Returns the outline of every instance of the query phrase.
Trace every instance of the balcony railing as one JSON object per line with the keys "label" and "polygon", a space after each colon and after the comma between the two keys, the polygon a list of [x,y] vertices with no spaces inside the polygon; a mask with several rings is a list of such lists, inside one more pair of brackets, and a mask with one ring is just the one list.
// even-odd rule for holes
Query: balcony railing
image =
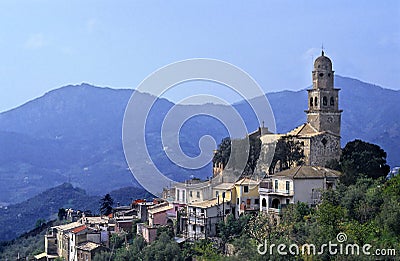
{"label": "balcony railing", "polygon": [[270,188],[269,189],[265,188],[260,188],[259,191],[261,193],[274,194],[286,196],[293,196],[294,194],[294,190],[286,190]]}

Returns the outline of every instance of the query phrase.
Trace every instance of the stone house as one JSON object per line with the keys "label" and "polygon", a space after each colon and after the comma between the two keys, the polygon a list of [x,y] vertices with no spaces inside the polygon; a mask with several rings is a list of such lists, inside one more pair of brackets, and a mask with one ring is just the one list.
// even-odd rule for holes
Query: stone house
{"label": "stone house", "polygon": [[259,186],[260,204],[260,210],[269,213],[275,213],[279,214],[286,205],[298,202],[303,202],[311,205],[315,205],[319,203],[321,199],[321,194],[324,190],[331,189],[335,189],[339,177],[341,173],[337,171],[317,166],[306,166],[302,165],[291,169],[285,170],[274,175],[266,178],[261,181]]}

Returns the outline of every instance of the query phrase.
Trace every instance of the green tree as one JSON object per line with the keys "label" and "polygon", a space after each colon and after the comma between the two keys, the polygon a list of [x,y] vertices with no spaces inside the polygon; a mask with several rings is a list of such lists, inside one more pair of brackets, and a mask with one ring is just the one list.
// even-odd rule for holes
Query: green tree
{"label": "green tree", "polygon": [[375,179],[381,177],[386,177],[390,170],[390,167],[386,163],[386,157],[387,155],[385,151],[377,145],[369,143],[357,139],[347,143],[345,147],[342,151],[342,154],[340,160],[341,169],[343,174],[340,178],[341,182],[347,185],[355,184],[358,178],[363,177],[369,177]]}
{"label": "green tree", "polygon": [[291,136],[286,136],[279,139],[276,145],[275,150],[274,156],[271,163],[269,170],[269,174],[274,174],[277,167],[278,171],[281,171],[293,167],[297,165],[301,165],[304,163],[304,159],[305,155],[304,154],[303,143],[295,139]]}
{"label": "green tree", "polygon": [[100,213],[103,215],[108,215],[112,213],[113,209],[114,200],[111,198],[110,194],[106,194],[100,201]]}
{"label": "green tree", "polygon": [[222,256],[220,252],[211,241],[207,239],[203,239],[197,241],[192,244],[187,244],[185,245],[184,256],[185,260],[221,260]]}
{"label": "green tree", "polygon": [[225,137],[227,138],[224,138],[218,146],[218,147],[215,153],[214,152],[213,161],[214,165],[217,163],[222,163],[223,167],[224,168],[225,168],[229,160],[231,151],[231,140],[229,137]]}
{"label": "green tree", "polygon": [[94,255],[93,261],[109,261],[110,259],[110,255],[111,257],[112,253],[106,251],[102,251],[97,253]]}
{"label": "green tree", "polygon": [[262,144],[260,139],[258,138],[250,138],[249,141],[250,144],[248,158],[245,169],[244,170],[244,174],[248,175],[253,173],[257,165],[257,162],[259,158],[261,150],[261,146]]}
{"label": "green tree", "polygon": [[236,237],[240,237],[241,236],[251,217],[248,215],[242,215],[237,219],[231,214],[227,216],[226,221],[221,220],[219,224],[218,223],[219,231],[219,235],[224,243],[225,243]]}
{"label": "green tree", "polygon": [[182,260],[181,252],[178,244],[172,239],[170,237],[166,232],[164,232],[160,234],[160,235],[155,242],[154,242],[150,245],[144,249],[143,254],[144,260],[150,260],[148,261],[159,260]]}
{"label": "green tree", "polygon": [[[247,157],[247,161],[244,169],[242,174],[248,175],[252,174],[256,168],[258,157],[259,159],[261,148],[261,141],[259,138],[239,139],[233,141],[228,137],[222,140],[214,154],[213,161],[214,165],[218,163],[222,163],[224,169],[228,163],[230,158],[232,157],[232,167],[235,167],[235,160],[242,161],[238,158]],[[235,155],[231,154],[232,142],[235,142],[235,146],[239,146],[245,148],[249,145],[248,150],[244,151],[238,150],[239,154]]]}
{"label": "green tree", "polygon": [[45,223],[46,225],[46,220],[42,218],[41,218],[37,220],[35,224],[35,228],[37,228],[42,227]]}
{"label": "green tree", "polygon": [[62,220],[66,219],[67,215],[67,213],[65,209],[64,208],[60,208],[58,212],[58,220],[62,221]]}

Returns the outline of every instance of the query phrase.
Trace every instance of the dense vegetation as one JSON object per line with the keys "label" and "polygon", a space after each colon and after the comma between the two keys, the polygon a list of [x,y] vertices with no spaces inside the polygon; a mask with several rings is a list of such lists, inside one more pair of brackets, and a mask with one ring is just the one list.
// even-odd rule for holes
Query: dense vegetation
{"label": "dense vegetation", "polygon": [[387,155],[385,151],[377,145],[362,141],[357,139],[347,143],[345,147],[342,151],[341,157],[339,162],[333,160],[328,163],[328,167],[341,171],[343,174],[340,180],[344,185],[348,185],[355,184],[358,179],[362,177],[369,177],[374,179],[387,176],[391,168],[386,163],[386,159]]}
{"label": "dense vegetation", "polygon": [[57,221],[48,221],[50,222],[43,223],[39,225],[34,229],[24,234],[13,240],[6,242],[0,242],[0,260],[16,260],[18,256],[22,259],[25,259],[25,257],[32,259],[34,255],[44,252],[44,236],[48,228],[49,228],[58,224]]}
{"label": "dense vegetation", "polygon": [[[315,244],[317,254],[324,243],[340,244],[337,237],[339,233],[344,233],[348,238],[342,242],[344,248],[347,243],[360,245],[359,255],[351,255],[351,248],[347,256],[345,252],[334,254],[327,248],[320,254],[313,255],[312,260],[370,260],[372,256],[366,255],[362,252],[362,247],[367,244],[373,246],[368,251],[372,254],[378,249],[395,249],[398,256],[400,248],[400,175],[388,181],[383,179],[361,178],[357,180],[356,184],[348,186],[340,185],[337,190],[327,191],[323,196],[322,204],[315,208],[310,207],[303,203],[293,204],[284,209],[279,221],[275,218],[262,213],[255,216],[243,215],[238,220],[229,215],[220,225],[220,241],[202,240],[192,243],[185,243],[180,246],[173,239],[173,235],[167,231],[160,232],[156,241],[149,245],[145,243],[142,237],[132,234],[128,236],[129,240],[124,236],[113,236],[112,241],[113,252],[103,253],[97,256],[95,260],[109,260],[110,256],[115,260],[190,260],[194,259],[199,260],[311,260],[308,256],[308,248],[302,253],[302,246],[306,244]],[[292,243],[299,247],[299,254],[290,254],[288,248]],[[287,255],[280,255],[277,250],[278,244],[285,244]],[[387,254],[380,259],[376,256],[372,259],[385,260],[395,260],[395,256]],[[267,250],[264,254],[259,254],[257,249],[264,250],[264,244]],[[271,253],[268,248],[275,244]],[[314,253],[311,247],[310,254]]]}

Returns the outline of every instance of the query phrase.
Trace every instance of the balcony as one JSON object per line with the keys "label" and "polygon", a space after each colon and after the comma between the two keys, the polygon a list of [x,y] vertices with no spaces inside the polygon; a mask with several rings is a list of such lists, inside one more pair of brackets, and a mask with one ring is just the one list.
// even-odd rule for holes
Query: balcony
{"label": "balcony", "polygon": [[294,190],[286,190],[270,188],[261,188],[260,186],[259,193],[262,193],[272,195],[289,196],[293,196],[294,194]]}

